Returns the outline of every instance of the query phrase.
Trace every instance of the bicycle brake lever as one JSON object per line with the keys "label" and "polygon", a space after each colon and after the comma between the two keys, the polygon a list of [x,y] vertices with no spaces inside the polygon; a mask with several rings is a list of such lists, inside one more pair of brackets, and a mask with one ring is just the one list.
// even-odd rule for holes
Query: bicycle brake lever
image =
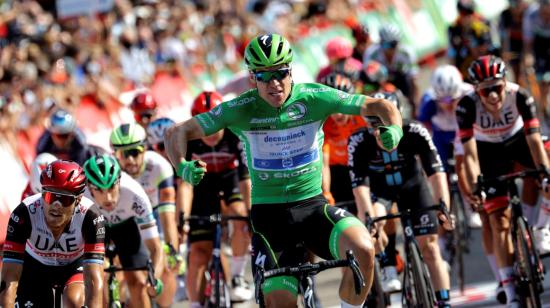
{"label": "bicycle brake lever", "polygon": [[347,259],[349,263],[349,267],[351,268],[353,274],[354,280],[354,286],[355,292],[358,296],[361,292],[361,290],[365,285],[364,277],[359,268],[358,262],[357,261],[351,250],[347,250],[346,253]]}
{"label": "bicycle brake lever", "polygon": [[157,282],[154,276],[154,268],[151,260],[149,259],[147,262],[148,273],[147,274],[148,278],[148,282],[154,287],[156,288]]}
{"label": "bicycle brake lever", "polygon": [[264,280],[264,272],[265,272],[264,268],[260,266],[258,268],[254,278],[255,286],[255,298],[256,304],[260,305],[260,298],[261,288],[263,284]]}

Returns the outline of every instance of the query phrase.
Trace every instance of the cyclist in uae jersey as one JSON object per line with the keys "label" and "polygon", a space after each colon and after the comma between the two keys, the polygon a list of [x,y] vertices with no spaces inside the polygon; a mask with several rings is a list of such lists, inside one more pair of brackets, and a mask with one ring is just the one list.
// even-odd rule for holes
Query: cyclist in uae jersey
{"label": "cyclist in uae jersey", "polygon": [[[109,246],[111,242],[115,245],[114,251],[107,252],[117,255],[123,268],[145,267],[150,257],[152,261],[158,288],[154,292],[151,287],[147,290],[147,271],[123,271],[125,280],[128,286],[130,305],[136,305],[140,307],[150,307],[149,295],[158,295],[162,290],[162,283],[159,279],[163,273],[164,267],[163,255],[156,222],[153,216],[151,205],[147,196],[142,187],[126,173],[122,172],[116,159],[112,156],[105,154],[98,156],[93,156],[85,162],[84,167],[88,181],[86,195],[97,203],[106,221],[106,242]],[[105,304],[108,299],[106,293],[104,296]]]}
{"label": "cyclist in uae jersey", "polygon": [[[441,255],[437,239],[437,220],[434,212],[419,213],[418,210],[439,203],[440,199],[449,204],[449,194],[446,177],[441,160],[426,128],[416,121],[403,121],[404,136],[395,151],[386,151],[380,147],[375,129],[380,121],[368,117],[369,128],[364,128],[351,135],[349,139],[349,162],[351,180],[360,218],[364,220],[366,212],[372,217],[386,215],[385,210],[378,205],[376,211],[372,204],[371,194],[378,198],[377,202],[391,207],[394,201],[402,212],[408,208],[412,213],[412,225],[425,261],[430,272],[439,307],[449,307],[450,284],[449,275]],[[397,275],[395,259],[395,234],[388,234],[389,241],[384,253],[380,254],[380,264],[382,268],[382,287],[385,292],[394,292],[402,289]],[[387,93],[379,93],[374,96],[380,95],[400,105],[395,95]],[[380,238],[385,238],[382,224],[377,224],[377,228]],[[433,189],[433,198],[429,186]]]}
{"label": "cyclist in uae jersey", "polygon": [[[198,161],[186,161],[187,141],[203,137],[227,127],[243,141],[252,184],[252,201],[251,218],[253,229],[253,266],[263,266],[267,269],[301,262],[294,250],[297,244],[303,243],[313,252],[326,259],[333,259],[342,257],[346,249],[352,249],[357,256],[366,284],[360,295],[354,294],[352,272],[347,268],[343,277],[340,296],[344,307],[361,307],[366,297],[372,280],[373,248],[370,236],[362,223],[351,214],[343,210],[330,207],[321,194],[322,145],[323,141],[322,124],[331,113],[380,116],[386,125],[381,130],[383,145],[389,149],[395,148],[402,135],[401,120],[398,110],[389,101],[358,95],[351,95],[320,84],[293,84],[290,63],[292,59],[292,51],[289,42],[278,34],[265,34],[252,39],[246,49],[246,62],[257,88],[248,91],[235,98],[170,129],[164,138],[168,155],[182,177],[191,184],[198,184],[204,175],[206,163]],[[286,276],[267,280],[263,286],[267,307],[296,305],[297,279]]]}
{"label": "cyclist in uae jersey", "polygon": [[[347,148],[347,141],[350,135],[355,131],[366,126],[364,119],[360,116],[352,116],[339,113],[331,115],[323,125],[323,130],[325,137],[323,148],[323,193],[330,203],[350,201],[353,200],[353,196],[349,179],[349,170],[347,166],[348,153]],[[355,88],[350,78],[337,73],[331,73],[322,80],[323,84],[348,93],[354,93]],[[344,207],[356,216],[357,210],[354,204]]]}
{"label": "cyclist in uae jersey", "polygon": [[[506,65],[500,58],[493,56],[482,56],[471,63],[469,70],[470,79],[476,82],[475,90],[460,99],[456,114],[459,127],[459,133],[464,149],[464,165],[469,187],[472,191],[481,172],[486,178],[492,178],[512,171],[516,162],[524,168],[533,168],[541,166],[548,168],[549,164],[542,141],[534,100],[526,91],[515,84],[505,80]],[[510,223],[502,223],[510,217],[506,184],[500,183],[488,187],[486,200],[481,200],[470,193],[466,194],[473,204],[483,204],[484,231],[490,235],[484,237],[484,248],[489,256],[494,253],[499,270],[500,278],[506,293],[508,304],[517,305],[517,301],[513,281],[512,252],[507,248],[512,246],[511,237],[507,236],[510,231]],[[538,223],[529,222],[535,226],[534,234],[537,247],[541,253],[550,251],[548,224],[550,204],[550,193],[544,193]],[[533,211],[532,207],[526,207],[526,217],[530,217],[529,210]],[[485,241],[486,237],[492,240]]]}
{"label": "cyclist in uae jersey", "polygon": [[52,290],[54,286],[62,287],[65,307],[101,307],[101,299],[105,228],[104,219],[96,205],[89,199],[82,196],[86,180],[83,170],[76,162],[57,160],[48,165],[42,173],[41,181],[43,193],[33,195],[25,199],[12,213],[8,224],[6,240],[3,249],[3,266],[0,285],[0,307],[53,307],[54,303]]}

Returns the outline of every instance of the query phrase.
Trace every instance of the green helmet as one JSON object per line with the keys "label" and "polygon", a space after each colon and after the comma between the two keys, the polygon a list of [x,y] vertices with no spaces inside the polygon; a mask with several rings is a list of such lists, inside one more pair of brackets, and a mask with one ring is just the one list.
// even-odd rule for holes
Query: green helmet
{"label": "green helmet", "polygon": [[120,177],[121,173],[121,169],[119,164],[115,157],[107,154],[97,155],[93,156],[87,160],[84,164],[83,168],[88,182],[89,183],[101,189],[110,189],[113,185]]}
{"label": "green helmet", "polygon": [[282,64],[287,64],[291,63],[293,56],[292,50],[289,42],[283,37],[277,34],[265,34],[252,39],[247,46],[245,52],[245,62],[250,70],[254,70],[258,68],[270,67]]}
{"label": "green helmet", "polygon": [[115,150],[122,149],[129,149],[139,147],[143,148],[147,137],[145,129],[140,125],[136,123],[127,123],[119,126],[113,130],[110,137],[110,141],[111,145]]}

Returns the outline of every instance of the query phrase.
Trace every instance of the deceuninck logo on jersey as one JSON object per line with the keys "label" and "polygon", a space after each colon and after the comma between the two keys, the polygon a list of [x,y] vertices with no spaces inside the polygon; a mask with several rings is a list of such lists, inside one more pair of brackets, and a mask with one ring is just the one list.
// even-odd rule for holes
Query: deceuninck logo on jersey
{"label": "deceuninck logo on jersey", "polygon": [[307,111],[307,107],[302,103],[298,102],[291,105],[287,107],[287,114],[289,118],[293,120],[297,120],[304,117],[306,115]]}

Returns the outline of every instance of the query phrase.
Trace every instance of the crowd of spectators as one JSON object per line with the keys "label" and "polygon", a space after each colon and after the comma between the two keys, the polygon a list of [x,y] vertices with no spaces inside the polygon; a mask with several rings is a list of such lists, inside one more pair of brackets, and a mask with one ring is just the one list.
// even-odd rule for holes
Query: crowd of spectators
{"label": "crowd of spectators", "polygon": [[114,4],[111,10],[68,17],[58,15],[54,1],[4,1],[0,9],[0,141],[6,141],[16,151],[16,140],[33,128],[42,129],[47,116],[58,107],[74,112],[83,99],[91,100],[101,108],[107,101],[118,101],[122,92],[139,87],[149,87],[160,73],[177,75],[186,83],[200,88],[196,76],[206,72],[216,84],[216,74],[222,67],[237,72],[242,70],[242,55],[247,42],[255,35],[265,32],[278,32],[295,41],[308,34],[337,23],[349,25],[356,23],[357,8],[384,10],[379,1],[363,0],[290,0],[286,1],[242,0],[113,0]]}

